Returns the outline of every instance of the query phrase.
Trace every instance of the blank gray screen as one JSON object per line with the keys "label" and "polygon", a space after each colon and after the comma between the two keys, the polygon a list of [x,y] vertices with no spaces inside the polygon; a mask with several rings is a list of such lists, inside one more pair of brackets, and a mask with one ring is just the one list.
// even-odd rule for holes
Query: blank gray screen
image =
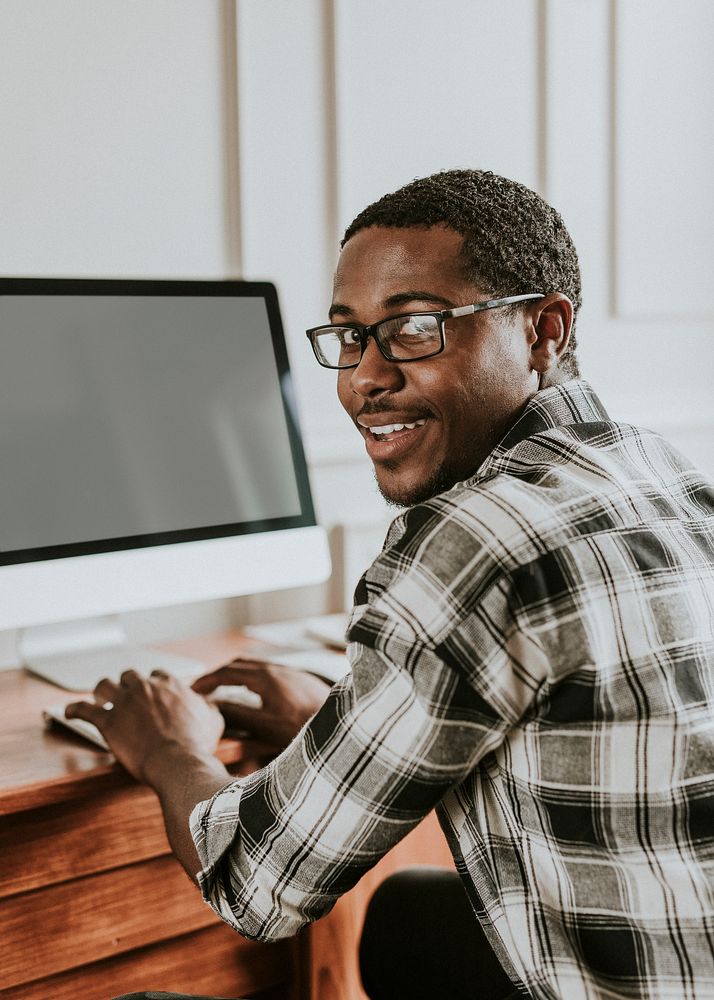
{"label": "blank gray screen", "polygon": [[256,297],[70,296],[12,296],[0,296],[0,550],[10,551],[254,521],[300,514],[299,498],[265,301]]}

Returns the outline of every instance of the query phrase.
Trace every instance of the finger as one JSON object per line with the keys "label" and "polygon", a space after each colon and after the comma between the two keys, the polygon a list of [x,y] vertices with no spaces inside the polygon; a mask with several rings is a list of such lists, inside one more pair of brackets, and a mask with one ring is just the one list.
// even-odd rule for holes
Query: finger
{"label": "finger", "polygon": [[223,685],[235,685],[244,684],[253,687],[253,682],[261,673],[258,663],[254,661],[248,661],[236,660],[196,679],[192,685],[193,690],[201,694],[208,694],[216,688]]}
{"label": "finger", "polygon": [[225,719],[227,728],[241,730],[254,735],[260,735],[261,725],[261,709],[231,702],[221,702],[214,703]]}
{"label": "finger", "polygon": [[109,702],[112,703],[115,701],[118,690],[118,685],[114,682],[107,678],[103,678],[96,686],[93,693],[95,701],[100,704]]}
{"label": "finger", "polygon": [[153,678],[164,680],[170,680],[170,675],[165,671],[159,668],[152,670],[150,676]]}
{"label": "finger", "polygon": [[72,703],[65,706],[65,716],[69,719],[73,718],[82,719],[95,725],[101,731],[108,718],[109,713],[103,706],[83,701]]}
{"label": "finger", "polygon": [[119,682],[121,686],[128,687],[136,686],[142,679],[136,670],[130,669],[125,671],[121,674]]}

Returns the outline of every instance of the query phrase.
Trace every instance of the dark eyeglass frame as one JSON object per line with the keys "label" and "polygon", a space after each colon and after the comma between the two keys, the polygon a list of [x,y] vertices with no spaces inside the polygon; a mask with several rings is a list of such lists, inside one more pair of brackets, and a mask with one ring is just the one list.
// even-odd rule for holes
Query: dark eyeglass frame
{"label": "dark eyeglass frame", "polygon": [[[422,360],[433,357],[443,352],[446,343],[444,325],[446,320],[460,317],[521,302],[543,298],[545,293],[529,293],[493,299],[444,310],[411,312],[396,315],[370,325],[364,325],[353,323],[327,324],[308,329],[306,335],[310,341],[316,359],[321,366],[333,370],[344,370],[358,367],[370,337],[374,339],[380,352],[385,359],[399,364]],[[396,320],[429,315],[437,320],[440,339],[439,348],[426,354],[408,358],[394,356],[389,350],[380,333],[387,324],[391,324]],[[335,365],[327,363],[318,351],[317,339],[319,334],[344,329],[354,330],[360,341],[360,355],[358,360],[351,364]]]}

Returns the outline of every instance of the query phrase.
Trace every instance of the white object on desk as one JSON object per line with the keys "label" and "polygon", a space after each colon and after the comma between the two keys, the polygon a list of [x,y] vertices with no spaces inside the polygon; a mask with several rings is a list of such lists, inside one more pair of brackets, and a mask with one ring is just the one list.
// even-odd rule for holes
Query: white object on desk
{"label": "white object on desk", "polygon": [[109,747],[96,726],[82,719],[69,719],[65,717],[65,707],[61,705],[47,707],[42,713],[47,727],[55,723],[67,728],[108,752]]}
{"label": "white object on desk", "polygon": [[208,700],[217,703],[227,703],[241,705],[252,708],[258,709],[262,708],[262,697],[256,692],[244,685],[220,685],[206,696]]}
{"label": "white object on desk", "polygon": [[306,636],[317,640],[326,645],[345,650],[347,645],[346,632],[349,616],[344,612],[339,613],[309,618],[304,621],[304,629]]}
{"label": "white object on desk", "polygon": [[342,678],[350,669],[349,662],[345,654],[333,651],[320,646],[294,651],[278,647],[273,650],[269,648],[261,649],[260,654],[250,658],[260,662],[269,662],[316,674],[328,681],[333,683]]}
{"label": "white object on desk", "polygon": [[349,663],[344,653],[335,649],[346,649],[345,634],[348,615],[341,613],[302,619],[276,622],[243,628],[246,634],[262,641],[265,645],[260,649],[243,657],[248,659],[279,664],[314,673],[333,683],[345,675],[349,669]]}
{"label": "white object on desk", "polygon": [[[345,632],[347,621],[347,614],[340,614],[293,619],[285,621],[277,621],[243,628],[244,634],[275,646],[285,647],[297,651],[303,649],[311,649],[326,645],[333,645],[344,648],[345,644]],[[321,627],[325,634],[329,634],[329,638],[323,638],[323,634],[319,634]]]}
{"label": "white object on desk", "polygon": [[29,670],[47,680],[68,690],[79,692],[92,691],[100,680],[106,677],[117,681],[124,670],[133,669],[146,676],[155,668],[185,679],[195,677],[205,670],[199,661],[160,650],[135,647],[128,643],[122,626],[117,617],[108,616],[84,622],[60,623],[48,627],[40,626],[22,635],[20,640],[22,659]]}
{"label": "white object on desk", "polygon": [[[245,627],[245,634],[265,642],[265,646],[242,658],[277,664],[317,674],[333,684],[349,672],[349,662],[344,652],[337,652],[335,648],[344,645],[347,614],[333,614],[303,619]],[[33,672],[53,681],[59,672],[64,687],[80,692],[91,691],[104,676],[117,681],[124,670],[132,669],[147,676],[152,670],[159,669],[188,681],[204,673],[206,668],[200,662],[155,650],[146,650],[125,645],[107,645],[103,648],[78,649],[60,656],[53,656],[46,667],[40,650],[35,654],[31,667]],[[109,749],[96,726],[83,720],[65,718],[62,705],[47,708],[43,714],[47,724],[55,722],[70,729],[104,749]],[[221,685],[208,696],[211,701],[241,704],[258,709],[262,707],[261,696],[244,685]]]}
{"label": "white object on desk", "polygon": [[195,678],[206,671],[202,664],[190,659],[159,651],[126,646],[112,649],[92,650],[85,653],[73,653],[46,659],[38,658],[28,665],[31,672],[70,691],[81,692],[92,691],[103,677],[118,681],[123,671],[131,669],[148,676],[153,670],[161,670],[172,675],[187,679]]}
{"label": "white object on desk", "polygon": [[[109,752],[109,747],[98,729],[94,724],[82,719],[65,717],[65,705],[54,705],[43,710],[43,718],[47,727],[57,724],[72,731],[105,750]],[[210,701],[245,705],[249,707],[258,709],[262,707],[262,700],[260,695],[243,685],[237,685],[225,686],[221,685],[207,696]],[[104,707],[108,708],[112,706],[108,702]]]}

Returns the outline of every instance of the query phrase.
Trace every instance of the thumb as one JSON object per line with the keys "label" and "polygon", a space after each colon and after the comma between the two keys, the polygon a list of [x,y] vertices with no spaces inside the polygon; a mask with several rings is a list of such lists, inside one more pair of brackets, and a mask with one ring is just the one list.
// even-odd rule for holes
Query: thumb
{"label": "thumb", "polygon": [[254,688],[257,671],[250,665],[250,661],[234,661],[196,679],[191,686],[195,692],[204,695],[209,694],[220,686],[233,685],[246,685]]}
{"label": "thumb", "polygon": [[108,719],[108,713],[105,706],[84,701],[80,701],[65,705],[65,716],[69,719],[80,719],[93,724],[101,731],[103,731]]}

